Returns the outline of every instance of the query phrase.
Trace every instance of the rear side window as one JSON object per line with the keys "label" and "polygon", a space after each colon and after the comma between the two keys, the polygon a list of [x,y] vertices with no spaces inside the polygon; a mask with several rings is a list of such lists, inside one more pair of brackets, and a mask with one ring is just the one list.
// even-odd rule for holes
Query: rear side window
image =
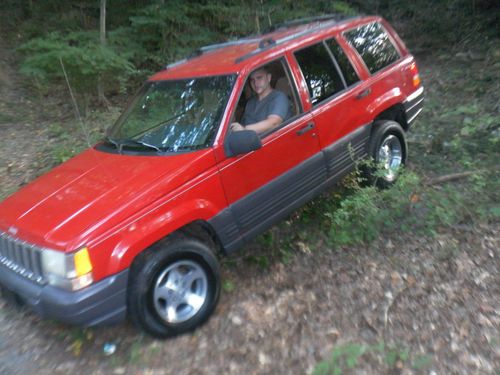
{"label": "rear side window", "polygon": [[320,102],[329,97],[345,89],[344,85],[340,76],[323,42],[309,47],[295,53],[297,61],[301,69],[307,84],[311,99],[313,105]]}
{"label": "rear side window", "polygon": [[335,39],[331,39],[326,41],[328,46],[336,60],[344,76],[347,86],[350,86],[359,81],[359,78],[354,69],[348,58],[343,50],[338,44]]}
{"label": "rear side window", "polygon": [[344,33],[345,37],[361,56],[371,74],[380,70],[398,60],[400,56],[395,48],[386,32],[379,23],[373,23],[371,24],[365,25]]}

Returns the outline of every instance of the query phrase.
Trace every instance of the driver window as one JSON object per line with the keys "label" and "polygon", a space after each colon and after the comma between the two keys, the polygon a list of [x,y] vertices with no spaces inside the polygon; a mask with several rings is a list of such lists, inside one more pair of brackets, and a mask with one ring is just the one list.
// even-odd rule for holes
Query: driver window
{"label": "driver window", "polygon": [[[263,128],[258,129],[257,133],[262,137],[272,132],[281,127],[302,112],[297,95],[291,80],[289,71],[284,60],[281,59],[262,66],[254,70],[248,77],[240,96],[237,107],[233,115],[233,121],[240,124],[244,127],[250,125],[249,130],[254,126],[251,125],[266,119],[270,115],[276,115],[283,120],[277,124],[273,124],[269,129]],[[263,90],[267,90],[268,94],[263,98],[259,100],[259,93]]]}

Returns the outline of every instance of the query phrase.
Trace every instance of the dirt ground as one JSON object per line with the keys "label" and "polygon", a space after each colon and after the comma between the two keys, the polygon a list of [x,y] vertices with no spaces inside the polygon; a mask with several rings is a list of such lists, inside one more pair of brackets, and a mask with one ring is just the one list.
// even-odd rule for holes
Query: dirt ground
{"label": "dirt ground", "polygon": [[[422,237],[396,233],[367,245],[331,250],[320,236],[305,246],[300,246],[289,263],[275,260],[266,266],[252,263],[237,255],[223,262],[224,291],[214,316],[194,333],[165,341],[155,340],[138,332],[130,323],[98,329],[80,329],[41,319],[29,312],[15,307],[8,301],[0,298],[0,374],[310,374],[319,363],[339,353],[335,360],[347,373],[368,374],[498,374],[500,370],[500,224],[470,223],[439,230],[435,237]],[[10,51],[0,41],[0,196],[4,197],[37,176],[47,163],[43,147],[49,139],[47,128],[52,120],[39,107],[41,102],[21,87],[21,78],[16,72]],[[265,254],[265,249],[257,243],[244,249],[245,254]],[[116,350],[111,354],[104,352],[107,343]],[[359,357],[354,365],[348,359]]]}

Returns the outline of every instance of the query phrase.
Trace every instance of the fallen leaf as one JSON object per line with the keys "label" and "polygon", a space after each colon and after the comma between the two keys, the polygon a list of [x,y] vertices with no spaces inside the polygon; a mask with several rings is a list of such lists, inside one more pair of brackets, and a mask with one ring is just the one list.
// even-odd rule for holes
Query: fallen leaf
{"label": "fallen leaf", "polygon": [[420,195],[418,194],[412,194],[410,198],[411,203],[415,204],[419,202],[420,200]]}

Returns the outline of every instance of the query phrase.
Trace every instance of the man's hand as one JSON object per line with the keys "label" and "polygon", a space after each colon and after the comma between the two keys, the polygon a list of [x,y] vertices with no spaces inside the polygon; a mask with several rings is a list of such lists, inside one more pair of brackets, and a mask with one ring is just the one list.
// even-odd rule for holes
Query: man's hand
{"label": "man's hand", "polygon": [[232,131],[240,131],[245,130],[245,127],[241,125],[241,124],[237,122],[233,122],[232,124],[231,122],[230,129]]}

